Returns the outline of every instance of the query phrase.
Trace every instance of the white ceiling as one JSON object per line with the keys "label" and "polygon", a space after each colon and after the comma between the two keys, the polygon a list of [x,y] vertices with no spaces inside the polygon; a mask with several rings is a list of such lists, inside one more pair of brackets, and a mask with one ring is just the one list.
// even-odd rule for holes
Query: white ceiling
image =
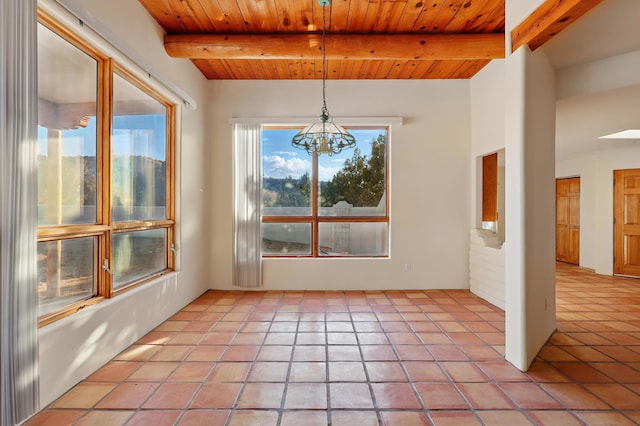
{"label": "white ceiling", "polygon": [[[627,82],[625,87],[617,87],[606,90],[593,89],[582,95],[559,99],[557,105],[556,153],[558,161],[583,156],[598,149],[635,146],[640,152],[640,144],[632,140],[609,140],[597,139],[601,136],[630,128],[640,128],[640,63],[634,68],[639,76],[635,82]],[[580,77],[581,66],[586,66],[592,62],[640,51],[640,0],[605,0],[545,45],[544,50],[554,66],[560,71],[570,69],[575,72],[576,78]],[[601,86],[596,81],[587,81],[584,85],[593,88]],[[618,75],[620,70],[609,69],[609,75]],[[604,68],[606,77],[606,64]]]}

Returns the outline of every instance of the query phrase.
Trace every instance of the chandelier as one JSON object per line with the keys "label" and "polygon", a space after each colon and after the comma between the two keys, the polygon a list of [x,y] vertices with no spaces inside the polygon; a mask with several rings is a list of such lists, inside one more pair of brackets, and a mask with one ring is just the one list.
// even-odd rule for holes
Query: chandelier
{"label": "chandelier", "polygon": [[321,110],[320,121],[309,125],[303,129],[292,138],[292,146],[306,150],[308,154],[313,155],[312,153],[333,155],[340,153],[343,149],[355,147],[356,143],[354,136],[342,127],[333,122],[326,105],[326,77],[327,73],[326,50],[326,6],[330,4],[330,0],[317,0],[322,7],[323,28],[322,31],[322,94],[323,104]]}

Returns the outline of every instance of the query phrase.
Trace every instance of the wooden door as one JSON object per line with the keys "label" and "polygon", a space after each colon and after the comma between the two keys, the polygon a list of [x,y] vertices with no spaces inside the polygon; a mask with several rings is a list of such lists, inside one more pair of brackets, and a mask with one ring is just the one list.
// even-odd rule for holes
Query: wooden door
{"label": "wooden door", "polygon": [[575,178],[556,179],[556,260],[579,265],[580,229],[580,177]]}
{"label": "wooden door", "polygon": [[632,169],[628,170],[614,170],[614,273],[616,274],[640,277],[640,169]]}

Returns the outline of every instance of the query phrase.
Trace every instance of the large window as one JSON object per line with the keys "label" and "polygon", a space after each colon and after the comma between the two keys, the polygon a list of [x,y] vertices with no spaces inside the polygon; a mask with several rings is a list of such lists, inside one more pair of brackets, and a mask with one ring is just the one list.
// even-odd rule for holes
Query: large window
{"label": "large window", "polygon": [[262,135],[262,236],[262,256],[273,256],[342,257],[346,256],[377,257],[388,256],[388,225],[389,221],[387,196],[388,180],[388,127],[362,128],[348,128],[356,138],[357,146],[336,155],[310,155],[291,146],[291,139],[300,129],[294,128],[264,127]]}
{"label": "large window", "polygon": [[42,14],[38,27],[38,94],[39,98],[37,159],[38,169],[38,286],[40,323],[45,324],[90,304],[117,294],[172,269],[173,220],[172,165],[174,106],[146,86],[130,72]]}

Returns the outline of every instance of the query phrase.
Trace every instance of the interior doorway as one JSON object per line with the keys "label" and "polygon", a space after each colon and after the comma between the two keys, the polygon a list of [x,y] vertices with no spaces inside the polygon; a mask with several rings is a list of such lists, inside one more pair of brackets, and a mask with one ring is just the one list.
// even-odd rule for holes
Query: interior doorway
{"label": "interior doorway", "polygon": [[577,265],[580,263],[580,177],[556,179],[556,260]]}
{"label": "interior doorway", "polygon": [[614,170],[614,274],[621,275],[640,277],[640,169]]}

